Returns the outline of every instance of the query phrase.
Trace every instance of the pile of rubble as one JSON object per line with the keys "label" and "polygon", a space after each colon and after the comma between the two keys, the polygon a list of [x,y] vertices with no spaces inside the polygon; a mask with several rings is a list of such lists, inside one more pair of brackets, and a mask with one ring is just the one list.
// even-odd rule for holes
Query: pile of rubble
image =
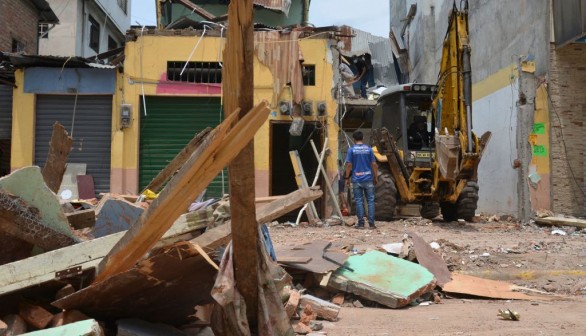
{"label": "pile of rubble", "polygon": [[[158,194],[157,198],[104,194],[97,200],[62,201],[56,194],[66,165],[64,152],[53,151],[52,168],[25,167],[0,180],[0,335],[224,335],[247,334],[248,326],[242,297],[236,289],[231,243],[230,199],[197,202],[192,199],[208,181],[199,178],[203,171],[210,180],[214,176],[201,166],[209,163],[207,150],[227,150],[220,146],[204,146],[214,131],[207,130],[195,138],[200,145],[181,153],[151,184],[146,195]],[[518,291],[526,289],[506,283],[451,273],[439,252],[413,232],[408,232],[401,243],[384,245],[380,250],[357,251],[354,247],[318,240],[292,248],[274,248],[267,227],[262,223],[268,223],[322,196],[319,188],[304,188],[256,207],[259,246],[259,333],[264,335],[321,332],[321,320],[336,321],[341,308],[350,304],[355,307],[366,305],[399,308],[423,302],[440,302],[439,292],[505,299],[532,299],[535,297]],[[220,170],[226,162],[218,162],[212,169]],[[230,155],[217,154],[226,161],[230,160]]]}

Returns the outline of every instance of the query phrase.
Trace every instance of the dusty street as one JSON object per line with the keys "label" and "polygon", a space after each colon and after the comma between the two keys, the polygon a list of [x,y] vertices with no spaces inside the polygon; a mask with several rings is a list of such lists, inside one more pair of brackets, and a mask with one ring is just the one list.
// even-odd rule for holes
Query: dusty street
{"label": "dusty street", "polygon": [[[459,297],[449,296],[442,299],[441,303],[395,310],[364,304],[366,308],[342,307],[339,322],[324,322],[324,330],[329,335],[555,335],[583,335],[586,328],[586,263],[586,231],[567,227],[561,228],[567,235],[552,235],[553,227],[539,226],[534,224],[524,225],[508,221],[473,223],[448,223],[411,218],[390,222],[377,222],[378,230],[356,230],[350,227],[341,226],[323,227],[288,227],[280,225],[271,227],[270,231],[273,242],[276,246],[289,246],[321,239],[351,244],[360,252],[378,248],[383,244],[401,242],[403,234],[407,231],[416,233],[428,242],[439,242],[442,254],[450,270],[492,279],[507,281],[514,284],[566,297],[550,301],[534,301],[489,300],[470,297]],[[520,313],[521,321],[504,321],[497,316],[498,309],[509,308]]]}

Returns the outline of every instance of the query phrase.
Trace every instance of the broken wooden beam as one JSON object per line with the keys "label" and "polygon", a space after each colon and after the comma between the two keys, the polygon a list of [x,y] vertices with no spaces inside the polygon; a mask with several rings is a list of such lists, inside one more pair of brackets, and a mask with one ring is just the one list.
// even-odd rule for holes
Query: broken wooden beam
{"label": "broken wooden beam", "polygon": [[51,229],[45,226],[37,208],[32,207],[19,197],[0,191],[0,230],[19,239],[40,247],[46,250],[52,250],[71,245],[76,243],[76,240],[60,232]]}
{"label": "broken wooden beam", "polygon": [[549,216],[551,217],[537,218],[534,221],[538,224],[542,224],[556,226],[569,226],[582,228],[586,228],[586,220],[579,219],[575,218],[553,217]]}
{"label": "broken wooden beam", "polygon": [[164,185],[185,163],[189,159],[191,155],[201,144],[211,131],[210,127],[203,130],[196,135],[175,157],[166,167],[157,174],[150,183],[146,186],[141,194],[150,189],[152,192],[157,193],[162,189]]}
{"label": "broken wooden beam", "polygon": [[[100,262],[124,235],[126,231],[114,234],[58,249],[4,265],[0,265],[0,295],[28,287],[41,284],[55,279],[57,273],[68,269],[77,268],[82,272],[97,266]],[[170,245],[178,241],[188,233],[199,230],[205,227],[205,223],[199,223],[195,224],[183,221],[178,219],[153,248]],[[13,237],[11,241],[16,241]]]}
{"label": "broken wooden beam", "polygon": [[[229,165],[229,176],[231,200],[231,216],[233,259],[233,268],[235,280],[238,285],[238,290],[243,297],[247,307],[246,312],[251,333],[256,335],[259,318],[258,314],[259,260],[258,250],[259,242],[258,229],[255,210],[255,178],[254,155],[254,138],[246,140],[243,148]],[[226,45],[223,55],[223,96],[225,116],[230,116],[236,109],[240,107],[240,117],[246,117],[253,105],[254,99],[254,52],[253,1],[249,0],[231,1],[228,7],[228,28]]]}
{"label": "broken wooden beam", "polygon": [[[277,200],[258,208],[256,217],[259,224],[266,223],[282,216],[302,206],[310,201],[321,197],[324,193],[318,188],[307,188],[297,190]],[[193,245],[197,244],[209,252],[220,246],[227,244],[231,238],[231,226],[229,222],[218,227],[209,230],[188,242]],[[199,254],[196,250],[192,248],[192,254]]]}
{"label": "broken wooden beam", "polygon": [[43,178],[46,184],[54,193],[58,193],[66,168],[67,162],[67,158],[71,150],[73,141],[66,130],[58,121],[53,126],[53,130],[48,153],[42,172]]}
{"label": "broken wooden beam", "polygon": [[257,131],[266,120],[270,111],[266,102],[262,102],[234,125],[239,113],[233,113],[229,116],[217,127],[211,133],[180,170],[171,180],[136,223],[130,228],[126,234],[100,263],[95,281],[102,281],[108,277],[131,268],[148,250],[152,248],[180,215],[184,213],[195,197],[201,193],[213,179],[244,147],[254,136]]}

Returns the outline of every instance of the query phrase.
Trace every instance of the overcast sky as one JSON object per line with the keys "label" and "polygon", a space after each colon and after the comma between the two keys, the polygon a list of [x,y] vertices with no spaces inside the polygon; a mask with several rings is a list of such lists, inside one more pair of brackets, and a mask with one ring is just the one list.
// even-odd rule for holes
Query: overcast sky
{"label": "overcast sky", "polygon": [[[312,0],[310,8],[310,22],[316,26],[340,25],[345,24],[361,30],[366,31],[379,36],[388,37],[389,23],[389,0]],[[132,7],[132,24],[136,25],[138,21],[142,25],[155,25],[155,0],[133,0]]]}

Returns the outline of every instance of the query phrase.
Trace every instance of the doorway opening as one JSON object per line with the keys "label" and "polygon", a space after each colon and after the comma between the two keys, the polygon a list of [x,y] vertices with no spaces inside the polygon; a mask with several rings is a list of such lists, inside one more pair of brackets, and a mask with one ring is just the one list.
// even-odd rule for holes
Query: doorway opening
{"label": "doorway opening", "polygon": [[[321,151],[323,144],[323,129],[321,124],[306,122],[300,136],[293,136],[288,132],[292,122],[272,122],[270,130],[271,147],[270,156],[270,196],[285,195],[299,189],[295,177],[295,173],[289,151],[298,150],[302,166],[309,186],[311,185],[318,171],[318,160],[315,155],[311,146],[310,140],[313,140],[318,151]],[[296,222],[299,209],[285,215],[278,219],[279,223],[289,221]],[[314,201],[316,207],[320,218],[323,217],[323,203],[322,198]],[[316,185],[323,189],[323,178],[320,174]],[[301,218],[302,221],[307,221],[307,217],[304,213]]]}

